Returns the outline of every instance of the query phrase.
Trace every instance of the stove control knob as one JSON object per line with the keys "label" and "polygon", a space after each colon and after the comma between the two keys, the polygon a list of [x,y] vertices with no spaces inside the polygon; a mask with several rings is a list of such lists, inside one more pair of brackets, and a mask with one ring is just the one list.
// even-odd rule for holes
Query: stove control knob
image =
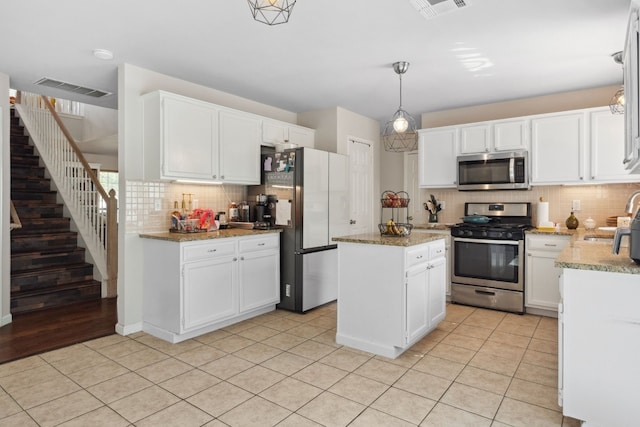
{"label": "stove control knob", "polygon": [[473,233],[471,230],[467,230],[466,232],[465,230],[465,235],[469,237],[470,237],[474,234]]}
{"label": "stove control knob", "polygon": [[486,237],[488,236],[488,232],[485,230],[484,230],[480,233],[482,237]]}
{"label": "stove control knob", "polygon": [[507,238],[511,239],[513,236],[514,235],[510,232],[507,232],[506,235]]}

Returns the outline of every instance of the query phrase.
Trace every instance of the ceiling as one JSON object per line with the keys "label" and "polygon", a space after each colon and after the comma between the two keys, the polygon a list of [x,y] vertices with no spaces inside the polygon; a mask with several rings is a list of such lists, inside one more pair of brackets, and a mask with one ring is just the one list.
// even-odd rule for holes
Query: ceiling
{"label": "ceiling", "polygon": [[[128,63],[298,113],[336,106],[385,122],[399,106],[399,82],[391,63],[402,60],[412,63],[403,79],[403,107],[419,120],[420,113],[622,83],[622,69],[610,56],[623,49],[629,0],[468,0],[468,7],[427,20],[406,0],[298,0],[288,23],[271,27],[253,20],[245,0],[195,0],[184,2],[161,0],[60,1],[33,0],[5,2],[0,30],[0,72],[10,75],[11,87],[117,109],[117,65]],[[114,93],[99,99],[32,85],[43,76]],[[109,62],[95,58],[91,52],[96,48],[112,50],[116,56]]]}

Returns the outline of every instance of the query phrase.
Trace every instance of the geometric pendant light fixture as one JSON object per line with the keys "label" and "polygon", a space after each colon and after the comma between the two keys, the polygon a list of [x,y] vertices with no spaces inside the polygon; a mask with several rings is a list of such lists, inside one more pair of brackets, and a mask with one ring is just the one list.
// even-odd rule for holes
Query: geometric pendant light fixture
{"label": "geometric pendant light fixture", "polygon": [[417,149],[418,136],[415,121],[411,115],[402,108],[402,76],[408,69],[410,63],[401,61],[393,63],[393,70],[399,75],[400,83],[400,104],[398,109],[386,123],[382,131],[381,136],[386,151],[395,152],[400,152],[413,151]]}
{"label": "geometric pendant light fixture", "polygon": [[257,21],[264,23],[271,26],[288,22],[290,15],[297,0],[247,0],[253,17]]}
{"label": "geometric pendant light fixture", "polygon": [[[625,104],[624,89],[624,85],[618,89],[612,97],[609,104],[610,109],[612,114],[624,114]],[[622,52],[617,52],[611,55],[615,62],[623,66]]]}

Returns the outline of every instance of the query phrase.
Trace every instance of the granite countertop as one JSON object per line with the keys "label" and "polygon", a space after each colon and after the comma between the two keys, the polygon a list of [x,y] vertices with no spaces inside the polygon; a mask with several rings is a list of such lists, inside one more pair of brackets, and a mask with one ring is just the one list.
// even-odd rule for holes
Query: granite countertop
{"label": "granite countertop", "polygon": [[138,235],[142,238],[170,241],[173,242],[186,242],[235,237],[241,237],[273,233],[278,233],[282,231],[281,229],[257,230],[251,229],[232,228],[215,231],[196,233],[173,233],[169,232],[145,233]]}
{"label": "granite countertop", "polygon": [[436,234],[420,233],[412,234],[406,237],[383,236],[379,233],[365,233],[361,234],[336,237],[332,239],[335,242],[343,242],[350,243],[369,244],[391,246],[399,246],[404,247],[413,246],[444,238],[445,236]]}
{"label": "granite countertop", "polygon": [[450,229],[452,226],[456,224],[452,223],[427,223],[425,224],[416,224],[413,226],[413,230],[441,230],[445,231]]}
{"label": "granite countertop", "polygon": [[640,274],[640,265],[634,263],[629,257],[628,237],[622,240],[628,246],[622,246],[618,255],[612,253],[613,238],[609,241],[588,241],[584,240],[584,236],[609,237],[613,237],[614,232],[597,230],[587,230],[580,228],[576,230],[560,229],[560,231],[547,232],[534,229],[526,232],[530,234],[561,235],[573,236],[567,245],[555,261],[555,266],[559,268],[564,268],[632,274]]}

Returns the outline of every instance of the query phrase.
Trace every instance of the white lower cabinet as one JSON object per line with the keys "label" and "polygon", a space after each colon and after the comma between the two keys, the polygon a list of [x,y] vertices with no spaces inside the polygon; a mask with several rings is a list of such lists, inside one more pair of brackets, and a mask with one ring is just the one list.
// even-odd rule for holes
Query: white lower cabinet
{"label": "white lower cabinet", "polygon": [[[554,266],[555,260],[572,237],[563,235],[547,235],[527,234],[525,242],[526,254],[525,275],[525,307],[528,312],[538,314],[547,314],[554,315],[557,311],[558,304],[560,300],[559,283],[560,269]],[[535,310],[546,310],[539,312]]]}
{"label": "white lower cabinet", "polygon": [[258,236],[225,238],[190,242],[176,242],[154,239],[144,239],[144,250],[143,330],[150,334],[174,343],[182,341],[275,309],[275,305],[280,301],[279,284],[279,233]]}
{"label": "white lower cabinet", "polygon": [[640,315],[638,308],[640,297],[640,278],[637,274],[571,269],[566,268],[562,270],[561,286],[562,296],[561,313],[559,317],[558,370],[558,402],[562,407],[562,414],[583,421],[585,426],[598,426],[617,427],[636,426],[640,417],[640,398],[638,387],[640,380]]}
{"label": "white lower cabinet", "polygon": [[445,282],[446,268],[444,239],[435,237],[432,241],[407,247],[401,246],[343,242],[338,242],[339,272],[337,343],[391,358],[397,357],[435,328],[446,315],[446,289]]}
{"label": "white lower cabinet", "polygon": [[444,238],[445,246],[445,273],[446,295],[449,299],[451,295],[451,233],[449,229],[444,230],[432,229],[417,229],[413,228],[412,234],[421,233],[434,234],[442,236]]}

